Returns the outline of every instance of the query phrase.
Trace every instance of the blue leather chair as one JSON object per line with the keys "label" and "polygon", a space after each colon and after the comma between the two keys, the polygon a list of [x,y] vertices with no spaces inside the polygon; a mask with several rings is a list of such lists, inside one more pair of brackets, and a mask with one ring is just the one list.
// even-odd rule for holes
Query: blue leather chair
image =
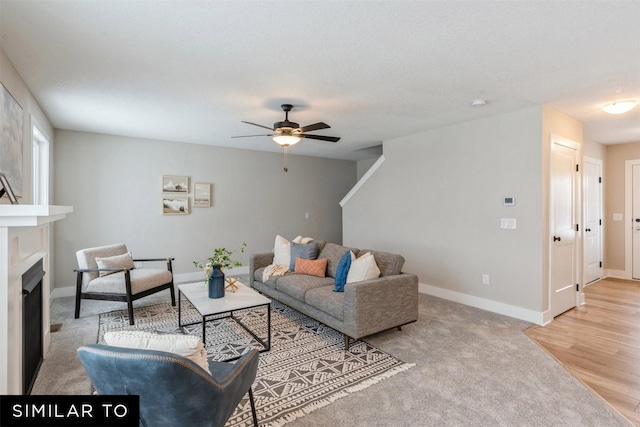
{"label": "blue leather chair", "polygon": [[251,406],[254,426],[258,426],[251,386],[255,380],[259,358],[257,349],[247,353],[234,363],[209,361],[211,375],[187,358],[171,353],[142,349],[133,349],[94,344],[81,346],[77,352],[83,366],[99,395],[140,395],[140,425],[148,427],[203,426],[224,426],[247,391]]}

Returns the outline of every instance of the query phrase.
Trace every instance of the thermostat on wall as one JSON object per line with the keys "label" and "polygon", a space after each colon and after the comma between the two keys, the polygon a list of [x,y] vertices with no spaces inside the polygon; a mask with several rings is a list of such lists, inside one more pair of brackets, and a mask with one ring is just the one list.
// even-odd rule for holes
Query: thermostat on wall
{"label": "thermostat on wall", "polygon": [[504,197],[503,204],[505,206],[515,206],[515,197]]}

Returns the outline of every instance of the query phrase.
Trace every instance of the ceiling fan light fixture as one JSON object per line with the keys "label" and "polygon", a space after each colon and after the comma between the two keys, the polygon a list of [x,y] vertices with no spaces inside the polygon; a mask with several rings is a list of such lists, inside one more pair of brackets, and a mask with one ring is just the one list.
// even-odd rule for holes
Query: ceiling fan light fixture
{"label": "ceiling fan light fixture", "polygon": [[625,101],[618,101],[605,105],[602,109],[606,112],[612,114],[621,114],[625,113],[629,111],[638,105],[638,102],[634,100],[629,100]]}
{"label": "ceiling fan light fixture", "polygon": [[282,146],[289,146],[297,144],[301,139],[300,137],[291,135],[278,135],[273,137],[273,141]]}

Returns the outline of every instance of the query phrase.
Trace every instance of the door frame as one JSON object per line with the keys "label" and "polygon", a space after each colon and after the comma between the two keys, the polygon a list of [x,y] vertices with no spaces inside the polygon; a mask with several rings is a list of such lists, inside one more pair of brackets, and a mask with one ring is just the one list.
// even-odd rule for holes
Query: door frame
{"label": "door frame", "polygon": [[632,209],[633,195],[632,190],[633,166],[640,165],[640,159],[625,160],[625,222],[625,271],[624,273],[625,279],[633,280],[633,248],[632,244],[633,234],[632,235],[633,227]]}
{"label": "door frame", "polygon": [[[600,231],[600,245],[599,249],[601,262],[604,262],[604,219],[603,200],[604,194],[602,182],[599,188],[600,198],[599,215],[601,220]],[[585,230],[587,226],[587,211],[586,206],[583,206],[582,211],[583,216],[582,219],[582,233],[583,237],[582,241],[583,247],[583,258],[587,256],[586,246],[587,242],[586,236],[584,236]],[[585,156],[582,157],[582,167],[585,168],[585,164],[588,163],[598,165],[600,172],[600,177],[602,180],[603,170],[603,160]],[[584,177],[584,168],[581,175],[582,181],[582,191],[585,192],[586,179]],[[583,259],[583,270],[582,268],[583,279],[585,276],[585,270],[587,266],[586,259]],[[604,275],[604,268],[601,268],[601,275],[600,279],[602,279]],[[586,195],[583,199],[583,203],[587,203]],[[585,283],[584,286],[588,286],[590,284]]]}
{"label": "door frame", "polygon": [[574,141],[554,134],[550,134],[549,143],[549,180],[548,197],[549,201],[548,208],[549,223],[547,240],[548,244],[547,248],[549,268],[547,272],[548,276],[548,293],[547,297],[548,311],[548,318],[546,324],[555,318],[551,315],[553,286],[552,288],[553,245],[554,230],[552,228],[551,220],[553,213],[553,208],[551,188],[553,177],[552,163],[553,149],[554,144],[562,145],[568,148],[576,150],[576,162],[578,166],[578,170],[574,178],[574,198],[573,202],[575,211],[574,219],[579,227],[580,231],[576,233],[575,239],[574,252],[575,265],[573,266],[574,272],[578,287],[575,295],[576,299],[576,307],[585,304],[583,289],[583,241],[582,237],[583,219],[582,194],[583,182],[582,176],[583,172],[582,144]]}

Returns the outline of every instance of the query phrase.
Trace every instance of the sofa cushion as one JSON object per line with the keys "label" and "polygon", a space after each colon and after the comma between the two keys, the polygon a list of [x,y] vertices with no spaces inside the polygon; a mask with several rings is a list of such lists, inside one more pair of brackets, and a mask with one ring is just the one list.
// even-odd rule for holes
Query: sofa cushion
{"label": "sofa cushion", "polygon": [[270,276],[266,282],[263,281],[263,273],[266,267],[262,267],[255,270],[254,275],[254,280],[263,283],[272,288],[275,289],[275,285],[277,281],[278,278],[283,276]]}
{"label": "sofa cushion", "polygon": [[309,259],[297,258],[295,265],[295,273],[309,275],[324,278],[326,275],[327,259],[319,259],[315,260]]}
{"label": "sofa cushion", "polygon": [[404,257],[398,254],[383,252],[368,249],[359,251],[363,254],[369,252],[374,256],[376,263],[380,270],[380,277],[395,275],[400,274],[405,261]]}
{"label": "sofa cushion", "polygon": [[351,264],[352,257],[355,257],[351,251],[347,251],[343,256],[340,261],[337,268],[336,272],[335,281],[335,292],[344,292],[344,286],[346,283],[348,274]]}
{"label": "sofa cushion", "polygon": [[327,276],[334,278],[336,277],[337,268],[340,261],[344,254],[350,250],[356,255],[360,252],[357,248],[351,248],[340,245],[333,243],[327,242],[324,246],[320,253],[318,254],[318,258],[326,258],[328,262],[327,267]]}
{"label": "sofa cushion", "polygon": [[333,278],[327,278],[329,277],[322,278],[313,276],[296,274],[286,274],[288,275],[278,277],[276,284],[275,289],[286,294],[291,297],[305,303],[305,294],[308,290],[329,285],[333,287],[334,282]]}
{"label": "sofa cushion", "polygon": [[290,251],[290,263],[289,267],[290,271],[295,271],[295,266],[297,258],[307,259],[314,260],[317,258],[317,242],[313,241],[306,244],[298,244],[294,242],[291,242]]}
{"label": "sofa cushion", "polygon": [[378,278],[380,275],[380,270],[377,265],[374,257],[369,251],[356,259],[352,256],[351,265],[347,277],[347,283],[351,283]]}
{"label": "sofa cushion", "polygon": [[325,286],[312,289],[306,292],[305,299],[305,303],[332,316],[340,320],[344,320],[344,292],[334,292],[334,286]]}

